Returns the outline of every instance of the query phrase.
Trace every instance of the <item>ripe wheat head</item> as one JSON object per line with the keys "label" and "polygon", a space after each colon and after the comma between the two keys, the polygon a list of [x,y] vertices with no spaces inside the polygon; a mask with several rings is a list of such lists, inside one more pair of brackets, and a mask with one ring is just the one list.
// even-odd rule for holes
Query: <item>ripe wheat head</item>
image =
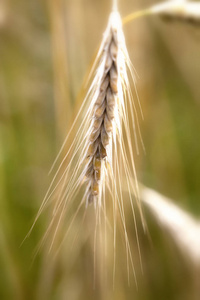
{"label": "ripe wheat head", "polygon": [[[135,84],[135,74],[128,53],[122,28],[122,22],[118,12],[115,8],[110,14],[108,24],[90,75],[92,81],[85,98],[61,149],[56,161],[67,144],[68,148],[59,166],[38,212],[31,230],[45,208],[52,203],[53,207],[53,213],[50,223],[42,240],[40,246],[50,237],[52,246],[63,221],[71,208],[78,203],[69,223],[66,236],[81,208],[85,206],[87,211],[88,204],[94,204],[96,216],[95,232],[101,223],[101,217],[102,211],[107,224],[106,216],[107,206],[111,205],[114,228],[114,250],[116,245],[117,219],[119,217],[124,234],[127,255],[133,267],[132,258],[128,237],[124,204],[125,198],[132,212],[136,233],[138,248],[139,244],[134,207],[134,200],[138,205],[139,211],[143,221],[139,197],[139,193],[134,158],[134,152],[138,152],[138,136],[141,137],[136,106],[140,107]],[[134,98],[129,81],[130,77],[133,83],[134,91],[137,103]],[[125,192],[122,184],[125,178],[127,185]],[[133,197],[133,190],[136,191]],[[135,178],[134,184],[132,178]]]}

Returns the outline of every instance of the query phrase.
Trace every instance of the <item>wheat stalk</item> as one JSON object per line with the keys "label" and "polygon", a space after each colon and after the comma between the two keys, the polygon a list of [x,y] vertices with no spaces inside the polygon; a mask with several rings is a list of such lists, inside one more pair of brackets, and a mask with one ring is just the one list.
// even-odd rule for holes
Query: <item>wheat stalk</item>
{"label": "wheat stalk", "polygon": [[181,21],[186,22],[190,22],[196,24],[200,24],[200,3],[198,2],[182,0],[170,0],[172,1],[167,1],[160,4],[156,5],[151,8],[151,11],[153,14],[157,14],[163,17],[173,20]]}

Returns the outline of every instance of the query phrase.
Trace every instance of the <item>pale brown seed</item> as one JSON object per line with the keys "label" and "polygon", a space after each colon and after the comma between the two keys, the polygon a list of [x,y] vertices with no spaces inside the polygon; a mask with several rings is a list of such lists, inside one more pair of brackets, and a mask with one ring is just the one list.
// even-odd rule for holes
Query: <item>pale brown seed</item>
{"label": "pale brown seed", "polygon": [[93,156],[95,153],[97,149],[99,142],[97,139],[94,143],[90,143],[88,148],[87,155],[88,156]]}
{"label": "pale brown seed", "polygon": [[114,119],[115,114],[114,107],[112,106],[107,106],[106,111],[107,115],[110,120]]}
{"label": "pale brown seed", "polygon": [[97,99],[95,103],[95,105],[100,105],[100,107],[105,99],[106,95],[106,89],[102,91],[100,89],[100,92]]}
{"label": "pale brown seed", "polygon": [[118,76],[116,68],[114,65],[115,64],[113,64],[110,70],[110,82],[111,90],[115,93],[119,92],[118,91],[118,85],[117,87],[118,81]]}
{"label": "pale brown seed", "polygon": [[113,61],[116,61],[117,56],[118,52],[118,48],[114,41],[112,41],[110,48],[110,53]]}
{"label": "pale brown seed", "polygon": [[101,141],[105,149],[106,147],[107,146],[108,146],[110,138],[107,132],[106,132],[104,127],[102,125],[101,134]]}
{"label": "pale brown seed", "polygon": [[107,87],[108,87],[110,80],[110,78],[108,74],[103,80],[100,87],[100,92],[106,91]]}
{"label": "pale brown seed", "polygon": [[98,182],[94,181],[92,187],[92,194],[93,196],[97,196],[99,193],[99,186]]}
{"label": "pale brown seed", "polygon": [[101,178],[101,170],[99,169],[95,171],[95,180],[98,182],[100,182]]}
{"label": "pale brown seed", "polygon": [[95,118],[100,118],[104,112],[105,111],[106,103],[105,101],[104,101],[101,106],[96,106],[95,115],[94,113]]}
{"label": "pale brown seed", "polygon": [[105,114],[104,122],[104,126],[107,133],[111,133],[113,128],[112,123],[113,122],[109,119],[107,114]]}
{"label": "pale brown seed", "polygon": [[98,137],[100,133],[101,129],[99,126],[99,129],[95,130],[97,131],[94,130],[91,132],[89,140],[91,141],[89,142],[94,142]]}
{"label": "pale brown seed", "polygon": [[115,106],[116,101],[115,100],[116,96],[115,96],[110,88],[108,88],[106,96],[107,106],[111,107],[109,106]]}
{"label": "pale brown seed", "polygon": [[93,128],[95,131],[101,127],[103,120],[103,116],[104,116],[103,114],[100,118],[94,119],[93,124]]}
{"label": "pale brown seed", "polygon": [[93,165],[91,162],[88,166],[87,170],[85,174],[85,175],[87,178],[91,178],[91,177],[93,173]]}
{"label": "pale brown seed", "polygon": [[104,148],[102,144],[101,143],[100,150],[100,155],[103,160],[107,155],[107,152],[105,148]]}
{"label": "pale brown seed", "polygon": [[110,69],[112,65],[113,61],[112,56],[109,54],[108,54],[106,59],[105,66],[105,73],[107,73]]}
{"label": "pale brown seed", "polygon": [[95,170],[100,169],[101,169],[101,159],[99,158],[94,157],[93,162],[93,166]]}

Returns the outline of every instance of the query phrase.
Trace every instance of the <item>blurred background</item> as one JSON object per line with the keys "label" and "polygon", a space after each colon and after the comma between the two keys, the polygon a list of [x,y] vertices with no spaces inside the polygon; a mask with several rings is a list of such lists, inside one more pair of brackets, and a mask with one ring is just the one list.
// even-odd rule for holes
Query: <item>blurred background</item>
{"label": "blurred background", "polygon": [[[106,284],[101,284],[96,277],[97,287],[93,290],[93,250],[87,234],[76,241],[76,245],[73,249],[74,255],[70,256],[69,244],[65,244],[55,260],[51,260],[44,246],[33,262],[33,254],[48,222],[48,215],[42,215],[29,238],[20,246],[32,224],[50,182],[48,172],[57,154],[81,101],[81,87],[97,50],[106,27],[111,5],[110,1],[86,0],[48,0],[44,1],[8,0],[0,0],[0,7],[0,299],[14,299],[18,300],[33,299],[144,299],[197,300],[200,294],[200,268],[181,252],[175,240],[159,223],[145,206],[144,210],[149,232],[149,236],[144,233],[138,216],[138,229],[140,238],[143,267],[143,274],[138,262],[134,260],[138,283],[138,290],[132,277],[129,287],[127,280],[126,255],[117,256],[117,268],[114,291],[111,278]],[[200,161],[199,157],[200,149],[199,135],[200,123],[199,111],[200,107],[200,27],[177,22],[165,22],[158,17],[144,17],[126,24],[124,30],[127,46],[131,60],[138,74],[137,86],[145,121],[140,118],[140,124],[146,155],[140,146],[140,155],[136,157],[138,179],[145,185],[172,199],[174,203],[199,220],[200,216]],[[129,13],[159,2],[151,0],[126,0],[118,2],[121,16],[125,18]],[[108,273],[112,274],[113,259],[108,266]],[[136,248],[135,236],[129,242]],[[131,211],[127,215],[127,219],[132,219]]]}

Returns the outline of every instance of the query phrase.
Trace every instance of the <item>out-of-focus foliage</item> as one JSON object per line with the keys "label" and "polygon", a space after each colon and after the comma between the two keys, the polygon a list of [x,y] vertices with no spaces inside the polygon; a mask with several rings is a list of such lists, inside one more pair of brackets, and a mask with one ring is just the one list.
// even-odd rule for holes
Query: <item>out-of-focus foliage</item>
{"label": "out-of-focus foliage", "polygon": [[[108,282],[102,284],[97,275],[97,286],[93,290],[93,246],[89,241],[87,231],[91,224],[81,228],[85,232],[83,237],[79,234],[73,249],[66,243],[55,260],[51,260],[45,247],[36,257],[32,264],[33,252],[41,237],[48,219],[47,215],[43,215],[29,238],[19,247],[32,223],[49,184],[48,171],[66,134],[77,107],[76,99],[85,75],[94,56],[106,25],[111,6],[108,1],[86,0],[11,1],[0,1],[0,271],[0,299],[71,299],[146,299],[194,300],[199,299],[200,281],[199,269],[180,253],[174,242],[165,231],[161,229],[152,215],[145,209],[150,239],[144,234],[138,216],[140,242],[143,262],[143,275],[140,269],[139,262],[135,261],[138,284],[138,292],[132,277],[130,287],[127,282],[126,259],[125,251],[117,253],[118,267],[116,271],[115,286],[113,291],[112,276],[113,259],[107,266]],[[199,157],[200,149],[199,135],[200,121],[199,115],[200,103],[200,28],[174,23],[165,23],[157,17],[146,17],[126,24],[124,31],[131,60],[139,76],[137,83],[138,90],[145,120],[140,122],[146,153],[144,154],[141,147],[140,156],[135,155],[139,180],[143,183],[171,198],[196,217],[200,219],[200,190],[199,179],[200,161]],[[127,0],[118,2],[122,17],[135,10],[143,8],[158,1],[139,1]],[[136,247],[134,234],[130,239],[131,244]],[[127,224],[132,217],[127,211]]]}

